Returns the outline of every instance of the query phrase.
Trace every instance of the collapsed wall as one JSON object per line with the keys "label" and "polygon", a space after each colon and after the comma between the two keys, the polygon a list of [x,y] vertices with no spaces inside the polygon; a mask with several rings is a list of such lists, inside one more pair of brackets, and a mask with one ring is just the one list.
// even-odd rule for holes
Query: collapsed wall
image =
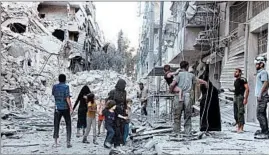
{"label": "collapsed wall", "polygon": [[[113,89],[118,78],[121,77],[127,81],[127,83],[129,95],[133,93],[135,85],[127,76],[111,71],[99,71],[79,72],[73,75],[68,69],[70,62],[65,54],[65,44],[54,36],[52,34],[41,21],[37,10],[39,2],[3,2],[1,6],[3,11],[1,18],[2,22],[1,29],[2,34],[1,41],[2,46],[1,53],[2,66],[1,79],[1,99],[3,107],[13,110],[17,108],[21,108],[24,110],[41,110],[40,107],[49,107],[54,105],[53,99],[51,95],[51,89],[53,84],[57,83],[59,73],[66,73],[73,95],[73,99],[75,99],[82,86],[86,84],[90,86],[94,93],[101,94],[98,96],[106,96],[109,90]],[[70,42],[70,47],[78,48],[75,43]]]}

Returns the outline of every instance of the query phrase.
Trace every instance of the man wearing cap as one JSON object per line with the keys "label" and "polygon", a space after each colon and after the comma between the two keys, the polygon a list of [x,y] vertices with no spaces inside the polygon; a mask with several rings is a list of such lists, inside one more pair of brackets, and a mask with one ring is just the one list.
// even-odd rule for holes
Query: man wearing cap
{"label": "man wearing cap", "polygon": [[257,98],[257,118],[259,122],[261,130],[256,131],[255,136],[255,138],[268,138],[268,122],[266,114],[267,104],[269,100],[268,89],[268,74],[266,70],[264,69],[266,62],[266,58],[262,57],[257,57],[254,62],[255,62],[257,72],[256,79],[255,95]]}

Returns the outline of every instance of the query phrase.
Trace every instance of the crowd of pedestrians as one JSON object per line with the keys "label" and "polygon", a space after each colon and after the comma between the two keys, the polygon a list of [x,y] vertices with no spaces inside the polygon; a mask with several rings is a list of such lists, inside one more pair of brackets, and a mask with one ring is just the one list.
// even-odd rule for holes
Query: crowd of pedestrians
{"label": "crowd of pedestrians", "polygon": [[[62,73],[59,77],[59,83],[53,86],[52,93],[55,99],[54,127],[54,132],[53,137],[55,141],[55,146],[58,146],[59,130],[60,122],[62,115],[66,123],[67,139],[67,148],[72,147],[71,142],[71,131],[72,125],[71,120],[71,116],[77,105],[79,105],[78,112],[77,130],[76,137],[82,137],[82,143],[90,143],[87,138],[91,130],[93,131],[93,144],[98,145],[97,141],[97,136],[99,136],[101,132],[102,123],[107,132],[106,138],[104,140],[104,147],[106,148],[117,147],[121,145],[126,145],[127,140],[129,133],[129,127],[131,116],[131,108],[132,100],[126,98],[127,94],[125,89],[126,83],[123,79],[119,79],[114,89],[110,91],[106,99],[96,99],[96,95],[90,91],[89,87],[85,85],[81,90],[75,103],[73,108],[72,106],[70,96],[71,98],[69,87],[66,83],[66,76]],[[96,128],[98,129],[98,133],[96,132]]]}

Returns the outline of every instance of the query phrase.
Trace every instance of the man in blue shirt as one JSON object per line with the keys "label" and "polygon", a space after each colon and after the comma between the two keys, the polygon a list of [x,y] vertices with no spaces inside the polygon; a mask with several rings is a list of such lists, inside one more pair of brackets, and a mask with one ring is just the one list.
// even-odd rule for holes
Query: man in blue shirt
{"label": "man in blue shirt", "polygon": [[268,82],[269,80],[267,71],[263,68],[265,67],[266,59],[263,57],[257,57],[255,60],[256,69],[257,71],[256,80],[255,95],[257,98],[257,118],[260,124],[260,126],[261,130],[258,130],[255,134],[255,138],[260,138],[265,139],[263,138],[268,138],[268,122],[266,114],[267,104],[269,100],[268,89]]}
{"label": "man in blue shirt", "polygon": [[57,140],[59,137],[59,130],[60,122],[63,115],[64,118],[66,123],[67,137],[67,148],[69,148],[73,146],[70,144],[71,136],[71,117],[70,112],[71,114],[73,109],[72,107],[70,97],[70,93],[69,86],[65,84],[66,80],[66,76],[64,74],[60,74],[59,77],[59,83],[54,85],[52,91],[52,95],[54,96],[55,100],[55,104],[54,123],[54,133],[53,137],[55,140],[55,146],[58,146],[57,141]]}

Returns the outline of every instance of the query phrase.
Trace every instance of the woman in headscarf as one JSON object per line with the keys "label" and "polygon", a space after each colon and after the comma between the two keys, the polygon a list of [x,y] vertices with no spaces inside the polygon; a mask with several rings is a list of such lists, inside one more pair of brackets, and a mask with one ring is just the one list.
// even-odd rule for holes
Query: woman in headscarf
{"label": "woman in headscarf", "polygon": [[200,131],[206,131],[204,132],[213,131],[221,131],[221,123],[220,108],[219,104],[218,91],[216,87],[214,87],[212,83],[209,79],[209,64],[206,64],[206,68],[202,75],[198,78],[208,82],[208,88],[205,87],[207,86],[201,85],[200,84],[200,89],[202,94],[202,98],[200,102]]}
{"label": "woman in headscarf", "polygon": [[116,122],[115,129],[115,135],[113,139],[113,142],[115,147],[120,146],[120,144],[124,144],[123,136],[124,132],[124,126],[126,122],[125,122],[126,120],[119,118],[118,115],[127,116],[126,111],[127,107],[126,96],[127,94],[125,90],[126,84],[125,80],[121,79],[119,79],[114,89],[109,92],[107,100],[114,100],[116,103],[116,107],[115,112],[117,117],[115,119],[115,124]]}
{"label": "woman in headscarf", "polygon": [[82,128],[83,134],[84,135],[86,127],[87,127],[86,117],[87,111],[87,107],[86,98],[85,98],[88,94],[92,93],[91,92],[88,86],[86,84],[81,90],[79,94],[77,99],[73,108],[73,112],[78,104],[79,102],[78,115],[77,128],[77,132],[76,136],[79,137],[81,136],[80,132]]}

